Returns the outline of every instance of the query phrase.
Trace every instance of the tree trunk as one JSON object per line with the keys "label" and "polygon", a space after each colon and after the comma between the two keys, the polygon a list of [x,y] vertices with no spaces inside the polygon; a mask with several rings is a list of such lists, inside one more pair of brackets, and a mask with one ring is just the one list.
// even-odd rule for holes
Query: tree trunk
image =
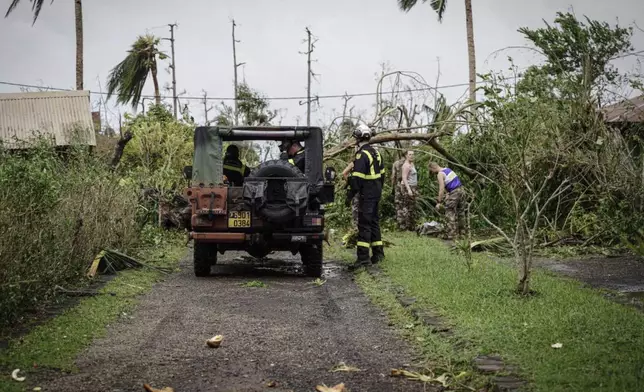
{"label": "tree trunk", "polygon": [[465,0],[466,25],[467,33],[468,56],[469,64],[469,97],[471,102],[476,102],[476,96],[475,92],[476,86],[476,66],[475,51],[473,27],[472,10],[472,4],[471,0]]}
{"label": "tree trunk", "polygon": [[156,60],[154,60],[152,66],[151,71],[153,80],[155,95],[155,101],[157,105],[161,104],[160,92],[159,87],[157,76],[157,69]]}
{"label": "tree trunk", "polygon": [[83,29],[82,6],[82,0],[75,0],[75,19],[76,41],[76,90],[83,90]]}
{"label": "tree trunk", "polygon": [[126,131],[122,136],[117,143],[115,147],[114,154],[111,163],[111,168],[114,170],[119,163],[122,157],[126,144],[132,139],[133,135],[130,131]]}

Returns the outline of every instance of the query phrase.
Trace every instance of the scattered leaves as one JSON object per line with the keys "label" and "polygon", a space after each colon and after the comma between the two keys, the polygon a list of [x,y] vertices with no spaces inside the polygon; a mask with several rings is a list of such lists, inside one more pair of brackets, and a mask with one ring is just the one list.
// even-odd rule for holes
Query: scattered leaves
{"label": "scattered leaves", "polygon": [[318,287],[324,285],[326,282],[326,280],[322,280],[321,278],[318,278],[311,282],[311,284],[318,286]]}
{"label": "scattered leaves", "polygon": [[340,362],[339,364],[334,366],[330,371],[333,372],[357,372],[361,371],[359,368],[351,366],[346,365],[344,362]]}
{"label": "scattered leaves", "polygon": [[170,387],[164,387],[163,389],[159,389],[151,387],[149,384],[144,384],[143,386],[146,391],[149,392],[174,392],[174,389]]}
{"label": "scattered leaves", "polygon": [[216,348],[220,346],[220,345],[223,340],[223,335],[217,335],[212,338],[208,340],[207,340],[206,344],[210,347],[212,348]]}
{"label": "scattered leaves", "polygon": [[420,373],[408,371],[403,369],[392,369],[391,374],[392,377],[405,377],[413,381],[417,381],[429,383],[440,383],[444,387],[448,387],[448,375],[449,374],[445,373],[440,376],[435,378],[432,376],[425,375]]}
{"label": "scattered leaves", "polygon": [[344,383],[340,383],[332,387],[328,387],[324,384],[318,385],[316,387],[316,391],[319,392],[346,392],[346,389]]}

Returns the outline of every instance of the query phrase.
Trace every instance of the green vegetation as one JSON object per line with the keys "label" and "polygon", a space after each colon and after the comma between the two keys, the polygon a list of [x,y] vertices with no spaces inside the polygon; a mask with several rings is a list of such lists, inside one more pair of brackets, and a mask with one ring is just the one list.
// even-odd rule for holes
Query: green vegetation
{"label": "green vegetation", "polygon": [[47,146],[41,145],[33,149],[19,152],[0,151],[0,208],[3,212],[0,216],[0,311],[3,316],[0,324],[0,328],[18,320],[25,311],[51,298],[56,285],[66,286],[78,284],[85,269],[102,248],[111,248],[129,252],[136,244],[138,229],[137,222],[137,193],[134,187],[121,183],[118,177],[110,173],[106,165],[80,150],[69,150],[61,156]]}
{"label": "green vegetation", "polygon": [[[0,377],[0,390],[11,390],[18,384],[8,376],[13,369],[21,368],[21,375],[27,376],[43,368],[59,369],[65,371],[73,371],[75,358],[93,339],[104,336],[108,324],[120,318],[127,318],[137,303],[136,297],[150,289],[153,284],[164,278],[163,274],[154,269],[142,268],[142,269],[122,271],[98,291],[103,294],[84,299],[76,306],[65,311],[60,315],[34,328],[19,340],[13,340],[7,349],[0,352],[0,367],[3,371]],[[154,228],[147,228],[143,235],[143,244],[136,254],[144,262],[154,266],[165,267],[177,267],[180,259],[185,252],[184,239],[178,233],[164,232]],[[116,293],[115,297],[106,293]]]}
{"label": "green vegetation", "polygon": [[[407,234],[390,234],[387,239],[405,244],[389,251],[382,268],[394,284],[404,287],[407,295],[417,298],[416,305],[430,309],[440,314],[453,328],[454,338],[469,342],[465,349],[458,350],[447,347],[445,343],[427,338],[420,329],[409,332],[412,337],[420,336],[424,338],[421,345],[433,366],[453,372],[467,367],[466,362],[481,354],[500,354],[509,364],[518,366],[520,372],[538,391],[585,391],[598,390],[609,391],[640,390],[644,384],[644,315],[636,310],[607,300],[595,291],[582,287],[579,283],[536,270],[533,279],[534,296],[526,297],[517,295],[511,289],[516,273],[514,269],[482,255],[474,255],[473,265],[470,271],[463,257],[457,256],[439,241]],[[406,312],[396,307],[391,296],[383,291],[370,276],[363,274],[356,279],[375,302],[385,306],[396,323],[400,325],[410,322]],[[550,346],[556,343],[562,343],[560,350]]]}
{"label": "green vegetation", "polygon": [[266,286],[268,285],[263,282],[255,280],[247,282],[241,284],[242,287],[251,288],[263,288],[268,287]]}

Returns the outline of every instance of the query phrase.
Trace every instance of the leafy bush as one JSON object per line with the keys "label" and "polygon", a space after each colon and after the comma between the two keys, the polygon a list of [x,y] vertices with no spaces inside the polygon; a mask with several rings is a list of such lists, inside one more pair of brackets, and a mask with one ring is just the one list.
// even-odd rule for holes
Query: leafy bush
{"label": "leafy bush", "polygon": [[101,162],[82,151],[69,150],[62,156],[44,143],[32,149],[19,151],[0,150],[0,208],[3,212],[0,216],[0,311],[3,316],[0,325],[14,322],[27,310],[51,297],[56,285],[77,285],[86,267],[102,248],[108,247],[126,251],[132,247],[137,239],[137,192],[132,186],[122,182]]}

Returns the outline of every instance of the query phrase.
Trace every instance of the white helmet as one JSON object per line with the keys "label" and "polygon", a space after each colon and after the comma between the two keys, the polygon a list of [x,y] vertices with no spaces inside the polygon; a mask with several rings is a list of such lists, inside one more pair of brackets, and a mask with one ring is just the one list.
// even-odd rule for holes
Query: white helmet
{"label": "white helmet", "polygon": [[372,135],[372,131],[371,130],[366,124],[362,123],[361,123],[357,125],[357,126],[353,131],[353,137],[357,138],[358,139],[370,139]]}

